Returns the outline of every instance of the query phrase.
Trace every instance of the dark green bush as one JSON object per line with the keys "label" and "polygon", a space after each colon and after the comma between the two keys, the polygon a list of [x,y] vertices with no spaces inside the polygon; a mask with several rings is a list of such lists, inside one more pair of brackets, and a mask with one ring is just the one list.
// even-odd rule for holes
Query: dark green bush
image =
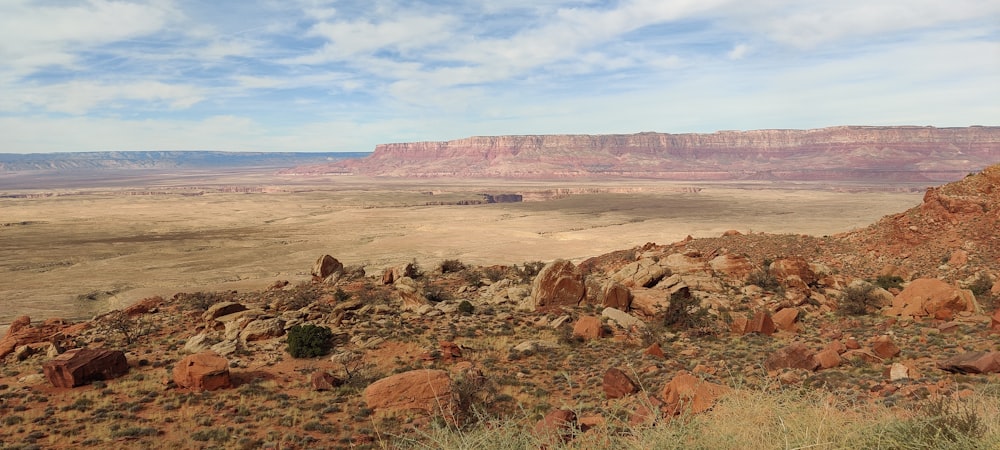
{"label": "dark green bush", "polygon": [[665,312],[664,325],[669,328],[675,330],[684,330],[701,327],[708,324],[710,317],[708,309],[702,306],[700,298],[681,291],[671,294],[669,305]]}
{"label": "dark green bush", "polygon": [[450,259],[440,262],[440,269],[442,273],[449,273],[460,272],[466,268],[465,264],[460,261],[456,259]]}
{"label": "dark green bush", "polygon": [[864,283],[845,287],[840,300],[840,311],[842,314],[859,316],[871,314],[883,306],[880,298],[873,294],[875,287],[873,284]]}
{"label": "dark green bush", "polygon": [[331,330],[327,327],[308,324],[306,325],[297,325],[288,330],[287,346],[287,350],[290,355],[295,358],[308,358],[326,355],[333,348],[333,335]]}
{"label": "dark green bush", "polygon": [[876,278],[875,283],[878,287],[882,288],[887,290],[892,288],[902,289],[902,282],[904,281],[901,277],[893,275],[881,275]]}
{"label": "dark green bush", "polygon": [[458,311],[464,314],[472,314],[474,310],[474,306],[467,300],[463,300],[458,306]]}

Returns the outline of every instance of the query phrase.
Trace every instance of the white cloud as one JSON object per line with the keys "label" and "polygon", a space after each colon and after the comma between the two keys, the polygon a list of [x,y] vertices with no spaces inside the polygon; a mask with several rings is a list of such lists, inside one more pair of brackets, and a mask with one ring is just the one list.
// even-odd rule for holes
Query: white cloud
{"label": "white cloud", "polygon": [[727,54],[728,59],[737,60],[744,58],[750,50],[750,46],[746,44],[741,43],[735,45]]}
{"label": "white cloud", "polygon": [[72,114],[85,114],[96,108],[109,109],[123,108],[119,101],[139,101],[162,104],[171,109],[187,109],[204,99],[201,88],[189,85],[174,85],[151,81],[147,81],[117,84],[106,84],[83,81],[72,82],[33,87],[23,87],[15,92],[9,92],[0,103],[0,111],[14,111],[37,108],[47,111]]}
{"label": "white cloud", "polygon": [[448,40],[451,36],[449,31],[457,19],[447,15],[435,15],[433,16],[413,16],[378,22],[366,20],[338,22],[319,22],[310,28],[308,35],[322,37],[328,41],[321,49],[310,54],[286,60],[292,64],[320,64],[333,61],[343,61],[362,55],[369,55],[382,50],[398,51],[404,53]]}

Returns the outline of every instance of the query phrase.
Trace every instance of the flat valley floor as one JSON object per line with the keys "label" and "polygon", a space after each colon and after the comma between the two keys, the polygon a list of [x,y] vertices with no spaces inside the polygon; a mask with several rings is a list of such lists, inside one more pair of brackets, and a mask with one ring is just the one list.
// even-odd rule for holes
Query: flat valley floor
{"label": "flat valley floor", "polygon": [[[920,203],[923,191],[914,185],[897,192],[811,185],[723,184],[627,180],[623,181],[377,180],[346,176],[302,179],[250,173],[219,176],[162,174],[83,183],[79,188],[65,182],[56,188],[0,186],[0,301],[0,333],[16,316],[28,314],[35,320],[53,317],[81,320],[152,295],[170,296],[177,292],[260,289],[280,279],[296,283],[308,280],[313,261],[328,253],[347,265],[363,265],[371,276],[386,267],[414,261],[429,270],[447,258],[479,265],[512,264],[561,258],[574,261],[651,242],[666,244],[686,238],[716,236],[727,231],[829,235],[867,226],[885,215],[901,212]],[[456,205],[481,200],[481,193],[520,193],[530,202]]]}

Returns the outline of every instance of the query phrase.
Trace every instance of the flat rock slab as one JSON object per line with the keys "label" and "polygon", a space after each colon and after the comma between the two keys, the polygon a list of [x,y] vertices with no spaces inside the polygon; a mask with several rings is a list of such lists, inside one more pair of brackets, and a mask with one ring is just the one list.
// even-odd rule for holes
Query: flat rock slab
{"label": "flat rock slab", "polygon": [[67,388],[77,387],[93,381],[107,380],[119,377],[127,373],[129,368],[123,351],[114,350],[81,348],[70,350],[50,360],[43,364],[43,370],[46,377],[53,386]]}

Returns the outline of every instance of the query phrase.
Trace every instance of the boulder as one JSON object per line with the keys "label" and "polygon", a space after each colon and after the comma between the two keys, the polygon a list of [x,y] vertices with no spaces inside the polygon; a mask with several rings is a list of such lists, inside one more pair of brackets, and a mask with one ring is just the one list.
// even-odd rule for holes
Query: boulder
{"label": "boulder", "polygon": [[568,442],[575,434],[578,426],[576,414],[572,411],[568,410],[553,410],[538,421],[533,429],[534,435],[542,442],[548,444],[555,444],[559,442]]}
{"label": "boulder", "polygon": [[626,311],[629,309],[631,302],[631,291],[624,285],[617,282],[610,282],[603,287],[602,306],[614,308],[619,310]]}
{"label": "boulder", "polygon": [[602,385],[607,398],[612,399],[621,398],[638,392],[639,388],[629,376],[619,369],[615,368],[610,368],[604,373]]}
{"label": "boulder", "polygon": [[59,355],[43,364],[43,372],[50,383],[55,387],[70,388],[83,385],[93,381],[107,380],[119,377],[127,373],[129,369],[124,352],[115,350],[79,348],[71,350]]}
{"label": "boulder", "polygon": [[592,316],[585,316],[578,319],[573,328],[572,333],[573,336],[586,340],[601,338],[604,334],[604,329],[600,318]]}
{"label": "boulder", "polygon": [[314,282],[321,282],[326,281],[334,283],[344,274],[344,267],[342,263],[335,258],[329,255],[324,255],[317,260],[314,264],[311,272]]}
{"label": "boulder", "polygon": [[872,344],[872,351],[878,356],[883,359],[889,359],[898,355],[901,351],[899,347],[894,342],[890,336],[884,335],[883,336],[879,336],[873,339]]}
{"label": "boulder", "polygon": [[623,329],[629,330],[635,327],[639,328],[643,328],[647,325],[642,320],[623,311],[612,307],[607,307],[602,312],[602,317],[606,318],[614,322]]}
{"label": "boulder", "polygon": [[396,374],[379,380],[366,387],[363,392],[364,399],[369,408],[380,411],[404,411],[417,410],[435,414],[441,414],[446,418],[453,418],[456,406],[456,400],[452,382],[447,372],[443,370],[425,369],[419,369]]}
{"label": "boulder", "polygon": [[383,273],[382,282],[387,285],[393,284],[400,279],[405,277],[408,278],[417,278],[419,275],[419,271],[417,267],[414,263],[408,263],[406,264],[385,269]]}
{"label": "boulder", "polygon": [[813,284],[817,281],[817,277],[807,261],[802,258],[783,258],[775,261],[770,265],[769,270],[778,280],[784,284],[788,282],[789,277],[797,276],[799,280],[807,285]]}
{"label": "boulder", "polygon": [[775,370],[784,368],[803,369],[812,371],[819,367],[819,365],[814,356],[816,353],[803,343],[795,343],[777,350],[766,358],[764,365],[767,370]]}
{"label": "boulder", "polygon": [[743,334],[756,333],[771,336],[775,331],[775,324],[774,324],[770,314],[762,311],[758,311],[754,315],[747,323]]}
{"label": "boulder", "polygon": [[[1000,307],[992,314],[991,319],[990,330],[995,333],[1000,333]],[[1000,285],[998,282],[997,285]]]}
{"label": "boulder", "polygon": [[966,250],[958,249],[953,251],[947,263],[950,266],[956,268],[962,267],[968,263],[969,254]]}
{"label": "boulder", "polygon": [[200,333],[191,337],[186,340],[183,349],[187,353],[198,353],[207,350],[211,347],[212,343],[206,333]]}
{"label": "boulder", "polygon": [[702,380],[685,371],[681,371],[664,386],[661,397],[665,404],[663,408],[665,413],[669,415],[677,415],[686,410],[695,414],[703,412],[711,408],[717,399],[730,391],[729,387]]}
{"label": "boulder", "polygon": [[658,343],[653,343],[643,351],[644,355],[652,356],[660,358],[667,358],[661,347]]}
{"label": "boulder", "polygon": [[626,287],[644,287],[648,288],[653,286],[666,276],[670,275],[670,269],[663,263],[655,261],[651,258],[644,258],[627,265],[619,270],[611,276],[613,282],[620,283]]}
{"label": "boulder", "polygon": [[939,279],[924,278],[915,280],[908,285],[897,295],[893,299],[891,308],[886,311],[886,315],[921,316],[936,316],[946,309],[952,312],[958,312],[965,311],[976,312],[980,309],[971,291],[960,289]]}
{"label": "boulder", "polygon": [[777,329],[783,331],[788,331],[792,332],[796,331],[796,327],[795,323],[799,314],[799,310],[793,307],[791,308],[784,308],[775,313],[772,317],[772,321]]}
{"label": "boulder", "polygon": [[898,381],[908,379],[910,378],[909,369],[906,365],[896,362],[891,365],[889,369],[889,375],[888,377],[890,381]]}
{"label": "boulder", "polygon": [[708,266],[701,258],[685,254],[675,253],[668,256],[662,260],[672,273],[679,274],[704,273],[708,271]]}
{"label": "boulder", "polygon": [[244,343],[249,342],[274,338],[285,335],[285,321],[280,318],[263,319],[253,320],[246,325],[239,334],[239,339]]}
{"label": "boulder", "polygon": [[709,267],[717,274],[721,274],[729,278],[744,281],[748,278],[750,273],[753,271],[753,267],[748,258],[740,255],[725,254],[716,257],[709,261]]}
{"label": "boulder", "polygon": [[162,297],[156,296],[143,299],[127,307],[123,311],[127,316],[132,317],[156,311],[158,307],[164,303],[164,299]]}
{"label": "boulder", "polygon": [[203,315],[203,319],[207,322],[211,323],[220,317],[229,315],[238,312],[247,310],[248,308],[240,303],[232,302],[218,302],[210,306]]}
{"label": "boulder", "polygon": [[64,331],[81,325],[70,325],[61,319],[56,318],[47,320],[35,326],[31,326],[30,316],[20,316],[12,322],[5,335],[0,341],[0,361],[20,346],[44,342],[51,342],[58,346],[63,337]]}
{"label": "boulder", "polygon": [[584,297],[586,292],[583,274],[570,261],[562,260],[556,260],[546,265],[533,280],[531,298],[532,303],[536,309],[554,306],[578,306]]}
{"label": "boulder", "polygon": [[343,384],[344,381],[335,377],[327,371],[317,370],[311,375],[310,380],[312,386],[315,391],[328,391]]}
{"label": "boulder", "polygon": [[818,369],[828,369],[836,367],[840,365],[842,361],[842,359],[838,351],[833,348],[827,348],[815,354],[814,358],[818,364]]}
{"label": "boulder", "polygon": [[960,354],[947,359],[938,363],[938,367],[943,370],[954,373],[969,374],[996,373],[1000,373],[1000,352],[995,351],[991,352],[972,352]]}
{"label": "boulder", "polygon": [[185,357],[174,366],[173,373],[174,382],[180,387],[200,391],[205,391],[228,388],[232,387],[228,360],[214,351],[206,351]]}

